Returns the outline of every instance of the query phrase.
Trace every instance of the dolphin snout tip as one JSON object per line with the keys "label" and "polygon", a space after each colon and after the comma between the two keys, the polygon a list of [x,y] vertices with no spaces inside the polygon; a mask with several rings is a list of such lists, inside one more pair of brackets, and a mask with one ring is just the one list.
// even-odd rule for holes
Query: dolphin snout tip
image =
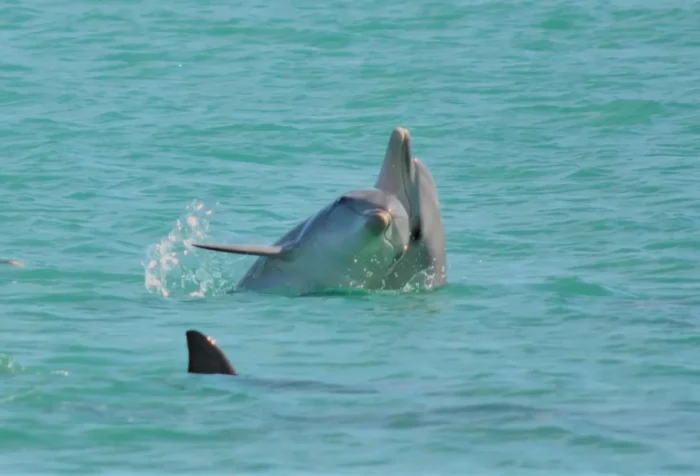
{"label": "dolphin snout tip", "polygon": [[395,140],[399,140],[403,141],[410,138],[410,134],[408,130],[408,129],[405,128],[400,126],[398,126],[393,130],[392,135],[392,139]]}

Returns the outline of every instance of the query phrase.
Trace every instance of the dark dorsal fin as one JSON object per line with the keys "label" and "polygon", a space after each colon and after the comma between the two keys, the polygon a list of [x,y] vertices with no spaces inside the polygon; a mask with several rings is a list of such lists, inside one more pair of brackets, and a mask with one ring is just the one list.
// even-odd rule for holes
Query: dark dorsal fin
{"label": "dark dorsal fin", "polygon": [[216,374],[237,375],[236,371],[222,350],[216,346],[214,339],[208,337],[196,330],[188,330],[186,333],[189,357],[188,362],[188,372],[198,374]]}

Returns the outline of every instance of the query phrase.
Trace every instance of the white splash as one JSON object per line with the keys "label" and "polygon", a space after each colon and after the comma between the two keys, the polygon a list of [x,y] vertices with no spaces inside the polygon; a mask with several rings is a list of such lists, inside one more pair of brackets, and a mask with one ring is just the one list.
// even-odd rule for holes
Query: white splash
{"label": "white splash", "polygon": [[148,247],[146,261],[142,263],[145,271],[144,284],[148,292],[168,297],[176,295],[186,295],[192,297],[203,297],[209,293],[217,293],[228,285],[216,268],[215,256],[211,253],[205,253],[198,256],[191,243],[204,241],[208,234],[209,224],[208,218],[214,212],[203,203],[195,200],[187,206],[185,214],[176,220],[175,226],[166,237],[159,242]]}
{"label": "white splash", "polygon": [[24,368],[15,361],[7,354],[0,353],[0,375],[5,374],[13,374],[23,372]]}

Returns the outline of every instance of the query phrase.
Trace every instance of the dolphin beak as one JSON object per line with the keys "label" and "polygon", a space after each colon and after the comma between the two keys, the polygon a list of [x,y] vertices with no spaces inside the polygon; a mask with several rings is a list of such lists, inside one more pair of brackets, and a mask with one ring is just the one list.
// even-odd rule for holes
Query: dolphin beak
{"label": "dolphin beak", "polygon": [[411,154],[411,139],[410,134],[408,130],[402,127],[398,127],[393,130],[390,140],[390,144],[389,148],[399,153],[406,159],[410,161],[412,159]]}
{"label": "dolphin beak", "polygon": [[378,235],[384,232],[387,228],[391,222],[391,214],[386,210],[381,209],[375,211],[368,217],[367,226],[370,231],[375,234]]}

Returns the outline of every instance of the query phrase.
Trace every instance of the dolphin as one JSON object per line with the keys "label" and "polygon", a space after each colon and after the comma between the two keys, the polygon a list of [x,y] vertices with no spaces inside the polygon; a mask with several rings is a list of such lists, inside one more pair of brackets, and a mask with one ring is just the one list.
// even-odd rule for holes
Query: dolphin
{"label": "dolphin", "polygon": [[[213,338],[205,335],[199,331],[192,329],[185,332],[188,349],[188,373],[197,374],[218,374],[229,375],[238,377],[239,375],[225,354],[217,345]],[[258,385],[268,388],[308,391],[326,391],[341,394],[359,394],[378,393],[373,389],[363,389],[314,381],[292,380],[264,380],[247,377],[246,382],[254,385]]]}
{"label": "dolphin", "polygon": [[0,260],[0,264],[3,264],[8,265],[13,267],[22,268],[24,267],[24,265],[21,261],[15,260]]}
{"label": "dolphin", "polygon": [[347,288],[398,290],[410,284],[418,284],[428,288],[434,288],[445,284],[447,280],[444,230],[436,184],[428,168],[417,158],[412,156],[410,132],[402,127],[397,127],[392,132],[378,178],[373,188],[347,192],[293,228],[272,245],[252,244],[223,245],[215,244],[192,244],[198,248],[228,253],[259,256],[238,284],[236,288],[264,292],[277,292],[299,294],[310,294],[330,289]]}
{"label": "dolphin", "polygon": [[214,339],[206,336],[197,330],[187,330],[186,337],[188,349],[188,372],[198,374],[223,374],[236,376],[237,372],[225,354],[216,344]]}

